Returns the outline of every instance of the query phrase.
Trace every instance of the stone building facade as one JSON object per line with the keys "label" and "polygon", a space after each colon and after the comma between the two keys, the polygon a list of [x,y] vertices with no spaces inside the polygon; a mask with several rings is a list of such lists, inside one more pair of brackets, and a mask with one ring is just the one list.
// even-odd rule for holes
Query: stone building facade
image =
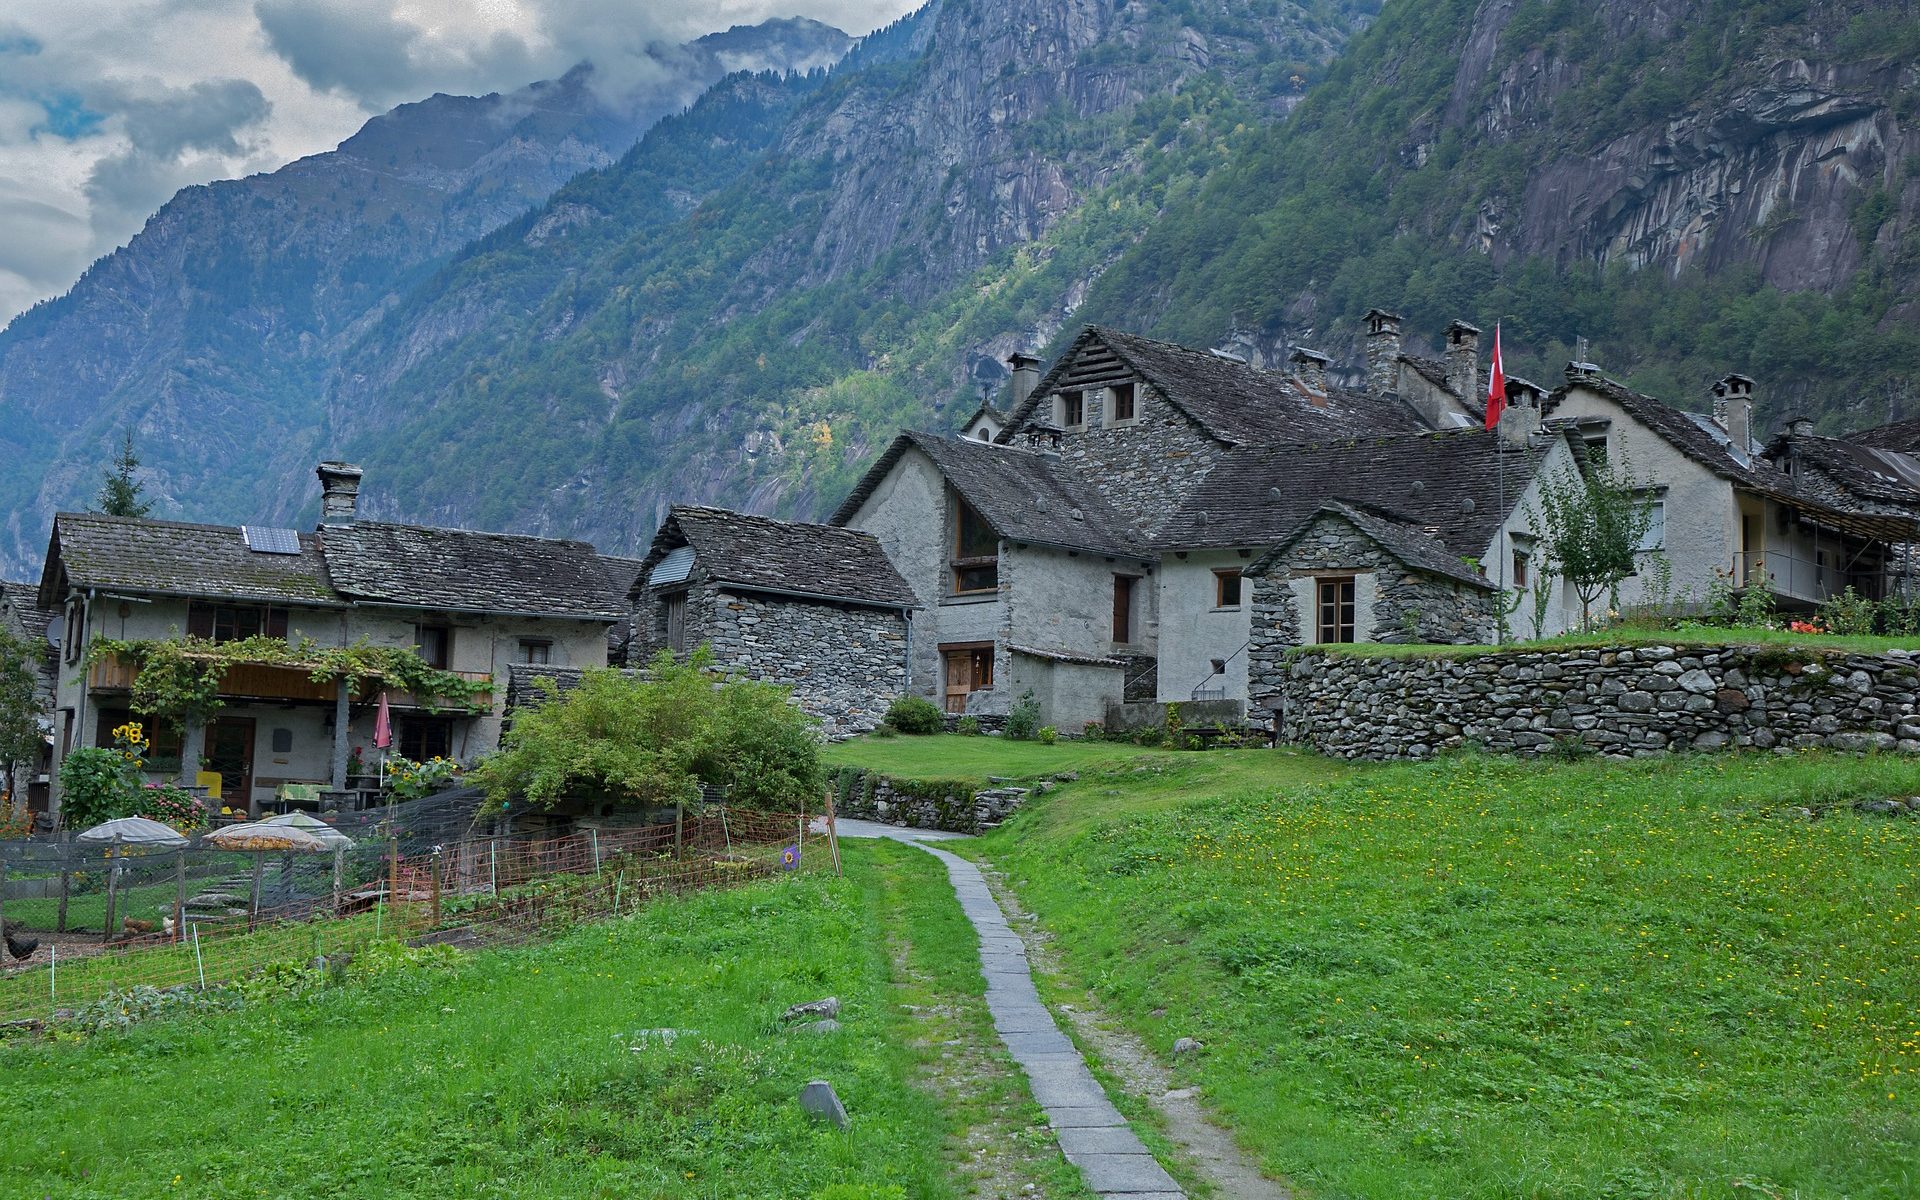
{"label": "stone building facade", "polygon": [[1365,657],[1305,648],[1290,656],[1277,678],[1274,696],[1281,740],[1306,744],[1330,756],[1368,759],[1419,758],[1469,745],[1498,753],[1585,752],[1638,758],[1671,751],[1836,749],[1920,753],[1920,656],[1900,651],[1871,655],[1787,647],[1693,646],[1680,644],[1611,647],[1585,650]]}
{"label": "stone building facade", "polygon": [[789,522],[695,506],[675,506],[653,541],[634,592],[634,636],[629,658],[640,662],[665,649],[680,656],[706,645],[722,670],[791,688],[794,703],[820,721],[829,737],[869,731],[879,723],[892,699],[906,691],[909,646],[907,616],[917,601],[872,537],[851,530]]}

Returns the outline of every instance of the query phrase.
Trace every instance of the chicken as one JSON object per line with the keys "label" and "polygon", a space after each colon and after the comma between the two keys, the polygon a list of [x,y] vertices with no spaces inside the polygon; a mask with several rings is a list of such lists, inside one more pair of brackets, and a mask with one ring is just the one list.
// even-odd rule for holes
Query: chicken
{"label": "chicken", "polygon": [[124,918],[122,923],[125,933],[129,935],[143,935],[152,933],[155,929],[157,924],[153,921],[130,918]]}
{"label": "chicken", "polygon": [[40,943],[38,938],[28,938],[23,936],[24,927],[19,921],[8,920],[0,932],[3,936],[7,951],[14,959],[24,961],[36,951]]}

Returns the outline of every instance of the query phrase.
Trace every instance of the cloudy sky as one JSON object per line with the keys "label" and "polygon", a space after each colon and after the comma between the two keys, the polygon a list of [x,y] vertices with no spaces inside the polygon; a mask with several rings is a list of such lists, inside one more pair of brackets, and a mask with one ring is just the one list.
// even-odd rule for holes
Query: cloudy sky
{"label": "cloudy sky", "polygon": [[64,292],[91,261],[131,238],[153,211],[181,186],[267,170],[338,144],[371,115],[435,92],[478,94],[554,77],[578,61],[592,58],[610,71],[654,41],[681,42],[716,29],[778,16],[808,15],[857,34],[902,15],[915,0],[5,0],[0,3],[0,324],[37,300]]}

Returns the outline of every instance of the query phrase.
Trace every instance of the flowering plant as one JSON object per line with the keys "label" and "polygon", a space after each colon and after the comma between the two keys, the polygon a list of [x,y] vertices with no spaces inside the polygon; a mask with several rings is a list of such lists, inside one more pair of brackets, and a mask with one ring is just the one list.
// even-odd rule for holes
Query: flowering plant
{"label": "flowering plant", "polygon": [[1820,635],[1828,632],[1821,619],[1816,617],[1810,620],[1801,620],[1797,619],[1790,621],[1788,627],[1790,631],[1801,634]]}
{"label": "flowering plant", "polygon": [[191,833],[207,823],[207,807],[189,791],[176,785],[149,783],[141,790],[138,814],[167,825],[182,833]]}
{"label": "flowering plant", "polygon": [[462,770],[460,764],[442,756],[436,756],[423,762],[414,762],[396,754],[388,760],[385,785],[395,800],[419,799],[450,784]]}

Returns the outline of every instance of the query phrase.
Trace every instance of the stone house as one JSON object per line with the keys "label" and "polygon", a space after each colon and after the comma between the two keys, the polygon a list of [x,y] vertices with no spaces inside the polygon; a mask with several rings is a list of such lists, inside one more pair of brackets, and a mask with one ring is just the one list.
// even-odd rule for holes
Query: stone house
{"label": "stone house", "polygon": [[[1712,412],[1686,412],[1626,388],[1588,364],[1569,364],[1565,384],[1546,398],[1541,409],[1549,426],[1577,439],[1592,459],[1616,464],[1648,484],[1657,514],[1644,548],[1662,554],[1672,570],[1671,592],[1700,604],[1715,586],[1766,588],[1779,610],[1805,612],[1850,587],[1874,599],[1908,585],[1909,557],[1901,548],[1920,539],[1920,459],[1884,444],[1815,436],[1810,423],[1789,418],[1780,434],[1763,442],[1753,426],[1753,380],[1730,374],[1715,385]],[[1630,606],[1651,599],[1656,576],[1645,570],[1622,586],[1621,600]],[[1577,601],[1565,596],[1547,633],[1575,626],[1579,618]]]}
{"label": "stone house", "polygon": [[663,649],[682,655],[703,644],[711,648],[720,669],[791,688],[796,705],[820,720],[830,737],[862,732],[877,726],[891,700],[906,690],[910,614],[920,603],[872,535],[845,528],[782,521],[709,507],[676,505],[656,533],[633,586],[634,637],[630,659],[637,664]]}
{"label": "stone house", "polygon": [[[56,516],[36,601],[53,612],[60,660],[54,706],[58,758],[77,746],[110,744],[112,728],[130,718],[134,663],[89,654],[95,640],[142,641],[196,636],[220,643],[261,636],[332,648],[363,642],[415,648],[428,663],[475,682],[503,680],[513,663],[605,665],[609,630],[623,619],[625,598],[609,587],[606,563],[582,542],[357,520],[358,467],[326,462],[318,470],[323,489],[323,523],[313,532],[63,513]],[[314,682],[304,667],[267,662],[233,664],[221,678],[222,707],[210,722],[177,729],[149,721],[154,778],[217,776],[224,802],[256,811],[286,783],[345,787],[350,754],[358,747],[370,771],[375,761],[372,731],[381,690],[365,681]],[[504,711],[504,687],[481,695],[478,711],[448,711],[405,693],[387,692],[398,754],[417,760],[439,755],[467,762],[497,747]]]}
{"label": "stone house", "polygon": [[[48,630],[56,614],[37,605],[37,586],[30,583],[0,581],[0,631],[24,644],[34,654],[37,685],[36,694],[44,713],[52,713],[57,680],[56,657],[47,639]],[[10,799],[14,804],[24,804],[28,811],[44,812],[48,806],[53,749],[51,718],[43,715],[42,721],[49,737],[41,752],[30,761],[15,764],[14,776],[19,794]],[[7,803],[0,803],[0,815],[7,815]]]}

